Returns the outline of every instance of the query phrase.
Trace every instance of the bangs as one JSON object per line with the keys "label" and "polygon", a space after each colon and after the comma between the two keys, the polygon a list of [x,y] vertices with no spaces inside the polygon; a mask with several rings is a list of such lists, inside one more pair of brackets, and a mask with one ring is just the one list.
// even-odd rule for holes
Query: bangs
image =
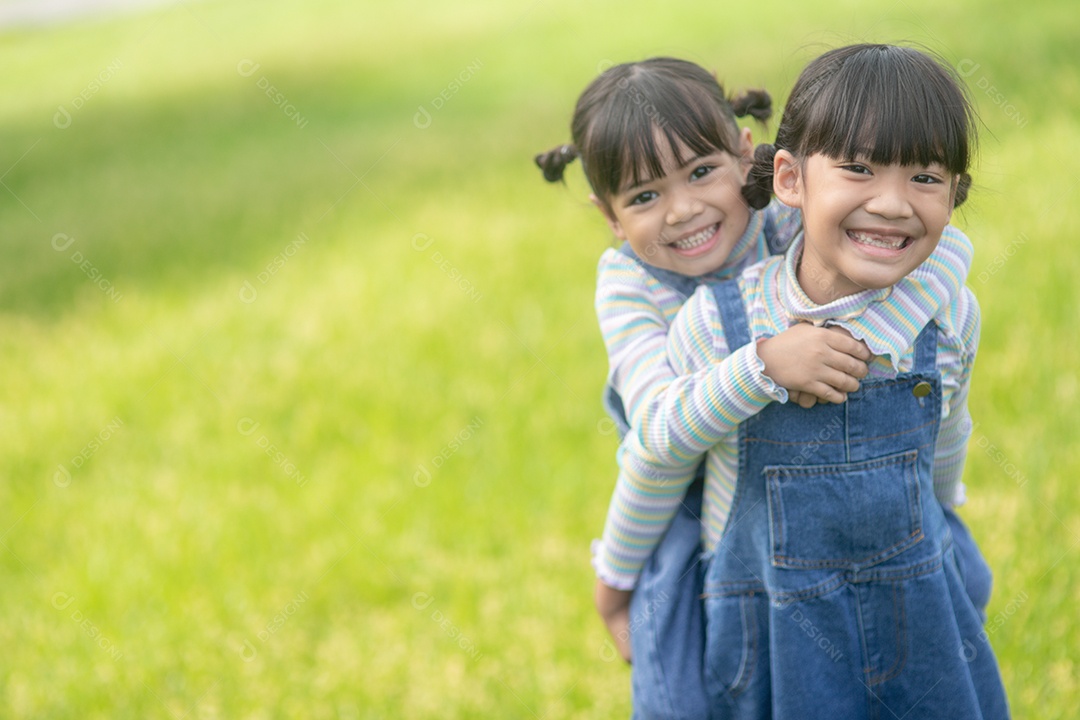
{"label": "bangs", "polygon": [[701,87],[688,87],[685,79],[639,74],[621,79],[603,109],[598,112],[587,139],[591,161],[585,169],[595,190],[607,197],[613,196],[625,189],[661,177],[674,169],[663,165],[662,155],[668,148],[680,167],[696,157],[723,151],[733,154],[738,131],[732,112],[719,87],[706,73],[716,92],[703,92]]}
{"label": "bangs", "polygon": [[969,139],[974,137],[974,117],[963,92],[942,67],[929,58],[908,48],[875,46],[841,60],[839,68],[829,76],[819,80],[820,86],[806,108],[806,127],[797,153],[805,155],[817,152],[839,160],[863,158],[878,164],[927,165],[940,162],[950,173],[958,175],[967,171],[969,164]]}

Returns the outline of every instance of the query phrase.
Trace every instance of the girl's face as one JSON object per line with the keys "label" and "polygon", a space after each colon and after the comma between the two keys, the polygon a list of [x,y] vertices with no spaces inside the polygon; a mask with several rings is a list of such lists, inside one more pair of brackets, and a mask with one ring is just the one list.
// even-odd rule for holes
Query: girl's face
{"label": "girl's face", "polygon": [[636,186],[628,184],[608,200],[609,208],[594,198],[616,236],[628,242],[639,258],[654,266],[688,276],[698,276],[719,270],[748,226],[750,212],[741,194],[752,157],[752,143],[749,129],[742,129],[739,138],[740,157],[721,151],[696,157],[685,147],[679,147],[681,156],[692,158],[682,167],[661,133],[657,139],[664,176],[657,178],[646,178]]}
{"label": "girl's face", "polygon": [[812,301],[822,304],[867,289],[879,289],[892,286],[926,260],[934,250],[952,213],[955,184],[954,176],[939,164],[924,166],[874,164],[864,158],[838,160],[814,153],[801,162],[785,150],[778,150],[774,162],[774,188],[780,201],[802,210],[805,242],[797,280]]}

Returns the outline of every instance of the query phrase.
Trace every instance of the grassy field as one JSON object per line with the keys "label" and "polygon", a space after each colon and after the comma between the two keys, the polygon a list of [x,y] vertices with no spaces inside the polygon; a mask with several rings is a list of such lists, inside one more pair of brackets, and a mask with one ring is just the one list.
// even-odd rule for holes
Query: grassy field
{"label": "grassy field", "polygon": [[731,88],[764,84],[781,102],[803,63],[827,47],[866,39],[925,42],[964,71],[985,123],[974,196],[956,219],[978,248],[969,281],[984,308],[982,344],[970,402],[977,425],[966,472],[970,500],[963,511],[997,573],[989,627],[1017,717],[1071,718],[1080,699],[1080,489],[1080,373],[1073,348],[1078,331],[1080,186],[1070,160],[1080,156],[1080,69],[1075,60],[1080,16],[1065,2],[957,2],[750,4],[568,2],[439,4],[255,3],[224,0],[0,34],[0,203],[4,264],[0,266],[0,578],[0,718],[609,718],[629,713],[628,670],[611,659],[592,606],[588,542],[599,533],[614,476],[614,447],[598,401],[606,362],[591,308],[595,263],[610,239],[575,167],[566,188],[545,185],[530,158],[565,139],[575,96],[605,63],[671,53],[715,68]]}

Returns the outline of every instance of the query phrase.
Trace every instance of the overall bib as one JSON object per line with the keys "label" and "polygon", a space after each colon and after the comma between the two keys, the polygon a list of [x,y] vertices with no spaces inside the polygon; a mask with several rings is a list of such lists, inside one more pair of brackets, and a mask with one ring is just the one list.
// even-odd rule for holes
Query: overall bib
{"label": "overall bib", "polygon": [[[705,651],[704,683],[712,718],[763,718],[822,719],[932,718],[999,719],[1009,714],[995,658],[961,573],[948,518],[933,493],[933,458],[940,417],[940,376],[936,367],[937,327],[931,321],[917,338],[913,371],[889,379],[867,380],[842,405],[818,405],[810,410],[775,402],[739,427],[739,479],[729,518],[719,544],[704,562]],[[745,312],[736,281],[714,286],[727,337],[733,342],[750,341]]]}

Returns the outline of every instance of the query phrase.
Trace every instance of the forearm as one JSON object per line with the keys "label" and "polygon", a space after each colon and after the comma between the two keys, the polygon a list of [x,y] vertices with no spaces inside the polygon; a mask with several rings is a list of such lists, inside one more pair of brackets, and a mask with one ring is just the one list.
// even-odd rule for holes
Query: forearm
{"label": "forearm", "polygon": [[678,377],[659,393],[640,414],[640,420],[634,432],[636,443],[623,454],[641,472],[662,476],[668,470],[680,470],[696,465],[702,454],[771,402],[784,400],[784,392],[763,373],[764,366],[756,353],[756,345],[751,343],[718,362],[692,375]]}
{"label": "forearm", "polygon": [[695,467],[684,470],[667,470],[658,474],[647,468],[639,468],[627,452],[634,444],[633,436],[628,436],[620,453],[621,470],[610,504],[602,540],[596,549],[594,562],[598,578],[608,586],[622,590],[632,590],[643,567],[670,524],[694,475]]}

